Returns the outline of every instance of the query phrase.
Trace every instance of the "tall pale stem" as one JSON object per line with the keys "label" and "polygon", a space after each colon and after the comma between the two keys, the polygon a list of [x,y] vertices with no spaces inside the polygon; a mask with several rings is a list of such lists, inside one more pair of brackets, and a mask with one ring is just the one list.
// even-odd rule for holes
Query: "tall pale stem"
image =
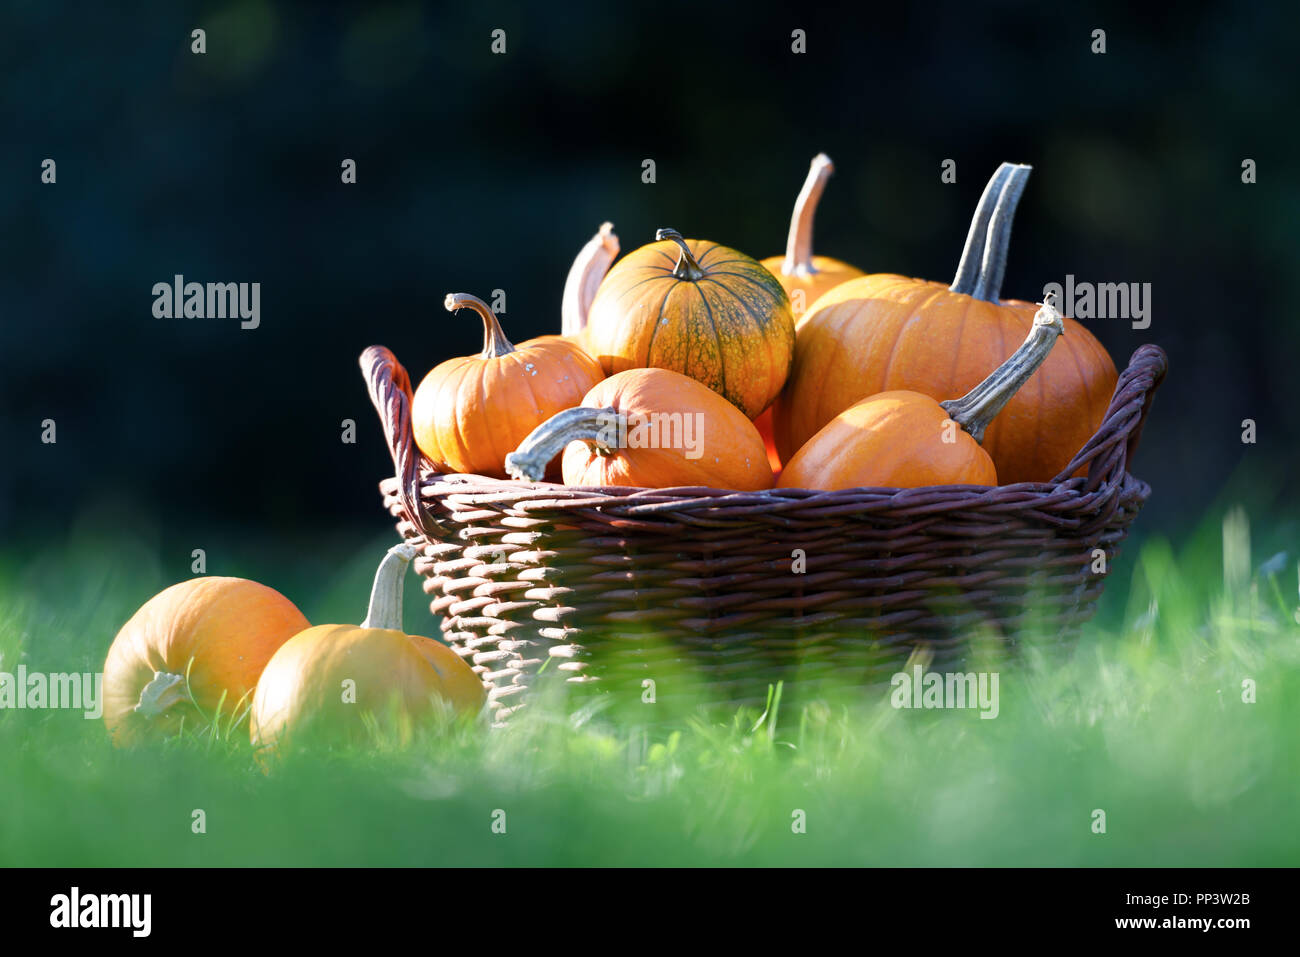
{"label": "tall pale stem", "polygon": [[363,628],[383,629],[401,631],[404,581],[408,566],[418,552],[413,546],[404,543],[391,547],[377,569],[373,584],[367,615],[362,624]]}
{"label": "tall pale stem", "polygon": [[814,274],[812,246],[814,217],[827,181],[834,171],[833,163],[825,153],[819,153],[811,162],[809,172],[795,204],[790,225],[785,258],[782,264],[782,272],[787,275],[810,276]]}
{"label": "tall pale stem", "polygon": [[604,222],[598,231],[582,248],[573,262],[567,277],[562,299],[562,319],[561,332],[565,335],[574,335],[581,332],[586,326],[588,313],[600,284],[620,251],[620,244],[611,222]]}

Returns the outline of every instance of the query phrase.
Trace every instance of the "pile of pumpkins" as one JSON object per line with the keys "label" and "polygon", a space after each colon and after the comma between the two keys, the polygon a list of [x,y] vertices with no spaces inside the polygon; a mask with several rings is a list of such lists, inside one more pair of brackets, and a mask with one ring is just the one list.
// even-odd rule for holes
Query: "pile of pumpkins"
{"label": "pile of pumpkins", "polygon": [[[486,330],[481,354],[441,362],[424,377],[412,400],[414,441],[436,470],[580,486],[695,487],[742,490],[992,485],[1051,481],[1098,429],[1117,381],[1116,366],[1096,338],[1054,306],[1000,298],[1013,219],[1031,167],[1003,163],[980,198],[952,284],[864,272],[842,261],[812,254],[813,216],[833,166],[824,154],[814,159],[792,216],[786,254],[759,261],[735,249],[661,228],[653,242],[614,262],[620,247],[607,222],[578,255],[565,288],[562,332],[513,345],[489,305],[465,293],[446,296],[447,310],[473,309]],[[641,424],[683,422],[700,422],[698,441],[626,441]]]}
{"label": "pile of pumpkins", "polygon": [[438,708],[455,715],[477,715],[485,702],[483,686],[470,667],[445,645],[428,638],[404,633],[401,614],[404,575],[417,550],[403,543],[390,549],[376,571],[368,612],[361,625],[311,625],[296,606],[281,593],[261,583],[233,577],[204,576],[170,586],[145,603],[120,630],[111,646],[104,667],[104,720],[116,745],[127,746],[192,730],[204,731],[223,721],[233,728],[247,715],[252,743],[264,760],[290,746],[363,742],[376,730],[404,740]]}
{"label": "pile of pumpkins", "polygon": [[[666,230],[615,264],[619,243],[607,223],[580,252],[565,284],[561,332],[513,345],[489,305],[465,293],[446,296],[447,310],[472,309],[484,323],[482,353],[444,361],[426,375],[412,399],[412,426],[418,447],[438,471],[584,486],[835,489],[959,484],[980,486],[1052,480],[1099,427],[1118,377],[1113,361],[1092,335],[1053,306],[1000,299],[1013,215],[1030,167],[1003,163],[979,199],[953,284],[870,273],[812,252],[812,219],[833,164],[819,154],[794,207],[786,254],[759,261],[731,248]],[[418,722],[434,706],[472,715],[485,703],[482,685],[470,668],[444,645],[401,629],[402,580],[415,549],[399,544],[377,570],[369,612],[361,626],[310,625],[291,601],[265,585],[237,578],[200,577],[168,588],[146,603],[119,632],[105,662],[105,719],[117,744],[168,734],[247,707],[252,742],[272,754],[288,740],[357,740],[375,717]],[[628,441],[644,423],[699,424],[694,442]]]}

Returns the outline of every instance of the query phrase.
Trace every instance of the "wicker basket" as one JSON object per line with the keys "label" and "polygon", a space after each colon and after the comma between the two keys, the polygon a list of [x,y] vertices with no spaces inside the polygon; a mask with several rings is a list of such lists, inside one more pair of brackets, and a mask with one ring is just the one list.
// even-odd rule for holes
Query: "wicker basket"
{"label": "wicker basket", "polygon": [[[640,687],[643,678],[685,673],[703,682],[717,703],[761,703],[769,684],[782,678],[794,692],[828,679],[874,685],[899,669],[918,648],[939,668],[961,664],[975,630],[1010,643],[1027,618],[1067,640],[1093,612],[1105,574],[1095,574],[1095,548],[1105,550],[1107,570],[1151,489],[1127,472],[1152,398],[1167,369],[1166,355],[1149,344],[1136,350],[1119,380],[1101,428],[1054,482],[993,487],[953,486],[824,492],[788,489],[744,493],[706,488],[576,488],[434,472],[412,441],[409,376],[387,348],[373,346],[360,359],[397,471],[379,487],[401,535],[422,550],[415,562],[446,640],[481,676],[498,723],[522,706],[540,671],[603,690]],[[805,568],[795,573],[795,549],[803,549]],[[1064,478],[1087,466],[1087,477]]]}

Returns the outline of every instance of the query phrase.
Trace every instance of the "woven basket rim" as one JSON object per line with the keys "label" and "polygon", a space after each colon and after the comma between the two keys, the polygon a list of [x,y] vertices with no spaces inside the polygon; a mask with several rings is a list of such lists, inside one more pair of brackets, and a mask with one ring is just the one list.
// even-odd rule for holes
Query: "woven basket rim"
{"label": "woven basket rim", "polygon": [[[1085,488],[1086,480],[1082,475],[1059,483],[1030,482],[991,486],[953,484],[911,487],[862,486],[835,490],[780,488],[745,491],[699,486],[647,487],[619,486],[573,486],[548,482],[528,482],[467,473],[443,473],[432,470],[424,459],[421,470],[421,489],[424,496],[455,496],[457,501],[472,505],[490,501],[499,504],[511,498],[530,502],[536,507],[600,506],[649,507],[665,504],[711,499],[722,505],[770,504],[776,508],[792,503],[839,504],[851,501],[878,502],[885,499],[900,506],[920,505],[939,496],[957,499],[967,504],[1006,498],[1010,492],[1020,495],[1026,502],[1056,496],[1079,499],[1101,493],[1106,488],[1090,491]],[[396,475],[380,480],[380,490],[390,494],[399,486]],[[1122,485],[1150,486],[1127,471],[1118,479]]]}

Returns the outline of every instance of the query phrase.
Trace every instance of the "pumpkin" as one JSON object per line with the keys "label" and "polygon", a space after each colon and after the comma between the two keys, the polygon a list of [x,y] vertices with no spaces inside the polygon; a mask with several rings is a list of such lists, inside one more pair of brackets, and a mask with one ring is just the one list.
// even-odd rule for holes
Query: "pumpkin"
{"label": "pumpkin", "polygon": [[614,266],[600,285],[590,309],[586,343],[609,375],[635,368],[662,368],[688,375],[726,397],[752,419],[767,408],[784,384],[792,357],[794,330],[789,298],[777,279],[754,259],[735,250],[709,241],[685,240],[673,229],[660,229],[655,242],[632,252]]}
{"label": "pumpkin", "polygon": [[[964,394],[1011,353],[1011,344],[1023,339],[1035,313],[1035,304],[1000,298],[1013,214],[1031,168],[1004,163],[981,197],[955,279],[951,285],[887,274],[870,275],[835,286],[812,306],[799,327],[791,376],[772,413],[777,448],[783,462],[839,413],[867,395],[901,389],[919,392],[941,401]],[[1063,341],[1031,381],[1009,403],[1005,414],[992,424],[984,442],[1003,483],[1052,480],[1099,427],[1117,381],[1116,367],[1102,345],[1081,325],[1067,317]]]}
{"label": "pumpkin", "polygon": [[563,450],[563,480],[569,486],[702,487],[745,490],[771,488],[773,480],[761,438],[752,422],[739,409],[696,380],[666,369],[628,369],[601,382],[587,394],[580,406],[560,413],[531,433],[506,460],[506,469],[517,479],[540,481],[549,463]]}
{"label": "pumpkin", "polygon": [[1048,299],[1032,321],[1030,332],[1020,348],[971,392],[959,399],[941,402],[916,391],[892,390],[869,396],[837,415],[798,451],[787,464],[778,483],[780,487],[832,490],[863,487],[912,488],[939,485],[998,485],[998,475],[993,459],[980,444],[989,424],[1046,359],[1064,329],[1063,318]]}
{"label": "pumpkin", "polygon": [[586,334],[587,320],[592,302],[601,283],[620,250],[619,238],[613,232],[613,223],[605,222],[579,252],[570,268],[563,291],[561,314],[562,320],[561,333],[586,350]]}
{"label": "pumpkin", "polygon": [[784,256],[772,256],[761,261],[776,277],[790,297],[797,330],[799,321],[809,307],[824,293],[843,282],[864,275],[862,270],[834,258],[812,255],[813,224],[816,210],[827,181],[835,168],[827,154],[819,153],[811,162],[808,174],[794,207]]}
{"label": "pumpkin", "polygon": [[546,336],[515,346],[507,339],[495,314],[485,302],[469,294],[450,294],[444,302],[448,312],[469,307],[481,316],[484,328],[484,346],[480,355],[447,360],[430,371],[419,385],[412,402],[412,427],[417,446],[439,471],[471,473],[504,478],[503,458],[537,425],[559,411],[574,406],[603,376],[599,364],[578,345],[563,336]]}
{"label": "pumpkin", "polygon": [[207,576],[183,581],[164,590],[145,603],[118,632],[108,652],[104,667],[103,717],[115,744],[128,744],[147,737],[175,734],[184,727],[204,727],[219,711],[228,716],[238,708],[256,684],[265,664],[280,646],[310,624],[295,605],[276,590],[242,578]]}
{"label": "pumpkin", "polygon": [[358,742],[364,740],[370,720],[402,735],[444,703],[458,714],[477,714],[485,700],[482,684],[468,665],[447,647],[431,639],[405,634],[402,625],[403,578],[416,549],[404,543],[389,550],[376,572],[367,617],[360,626],[337,624],[313,626],[291,637],[268,662],[256,689],[250,714],[250,735],[254,746],[276,748],[287,742]]}

